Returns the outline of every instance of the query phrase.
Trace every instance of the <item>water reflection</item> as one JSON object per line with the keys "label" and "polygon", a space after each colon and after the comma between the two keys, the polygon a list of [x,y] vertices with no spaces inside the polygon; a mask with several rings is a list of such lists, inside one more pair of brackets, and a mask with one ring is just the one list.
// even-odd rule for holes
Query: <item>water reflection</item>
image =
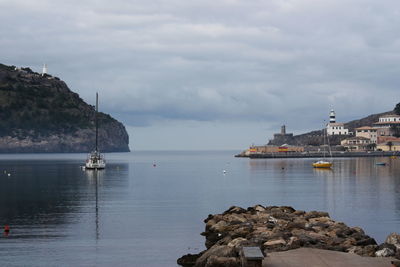
{"label": "water reflection", "polygon": [[102,181],[103,175],[105,170],[98,170],[94,169],[96,170],[85,170],[85,173],[91,185],[94,185],[95,189],[95,227],[96,237],[96,241],[98,240],[100,235],[99,224],[99,211],[98,198],[98,194],[99,180]]}
{"label": "water reflection", "polygon": [[[383,240],[389,234],[386,229],[393,229],[389,231],[396,231],[397,225],[400,220],[400,172],[399,159],[387,157],[383,158],[337,158],[333,159],[334,164],[332,169],[316,169],[311,167],[313,159],[261,159],[249,160],[248,166],[252,176],[253,183],[268,185],[269,188],[264,188],[270,198],[278,204],[286,203],[300,209],[315,209],[328,211],[334,219],[344,221],[348,224],[362,226],[370,234],[379,240]],[[377,162],[386,162],[385,166],[376,165]]]}
{"label": "water reflection", "polygon": [[114,196],[113,192],[119,188],[125,187],[128,183],[129,164],[110,164],[108,170],[98,171],[82,171],[76,162],[40,161],[1,161],[0,166],[0,228],[7,224],[11,227],[9,238],[56,238],[70,235],[71,225],[87,220],[90,214],[95,214],[96,238],[99,238],[99,206],[100,200],[99,196],[100,188],[104,187],[103,194],[111,193],[104,197],[108,199],[121,198],[120,194]]}

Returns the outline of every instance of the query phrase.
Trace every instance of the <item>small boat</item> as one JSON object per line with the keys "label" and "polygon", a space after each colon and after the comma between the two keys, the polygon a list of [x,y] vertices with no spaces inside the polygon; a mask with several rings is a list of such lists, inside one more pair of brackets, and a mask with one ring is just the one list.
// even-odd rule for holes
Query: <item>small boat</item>
{"label": "small boat", "polygon": [[386,164],[385,162],[377,162],[376,165],[383,166],[387,165]]}
{"label": "small boat", "polygon": [[333,164],[334,163],[323,160],[320,160],[316,162],[315,162],[312,164],[314,168],[331,168]]}
{"label": "small boat", "polygon": [[332,157],[332,153],[330,147],[329,140],[327,137],[326,128],[324,131],[323,139],[324,143],[323,160],[319,160],[313,163],[312,166],[315,168],[331,168],[333,165],[333,163],[329,161],[326,160],[325,157],[326,152],[325,147],[325,139],[328,139],[328,146],[331,159]]}
{"label": "small boat", "polygon": [[98,95],[96,92],[96,106],[95,119],[96,131],[95,146],[95,150],[93,151],[89,154],[85,164],[85,169],[104,169],[106,165],[105,159],[103,155],[99,152],[98,145],[98,118],[97,120],[98,112]]}

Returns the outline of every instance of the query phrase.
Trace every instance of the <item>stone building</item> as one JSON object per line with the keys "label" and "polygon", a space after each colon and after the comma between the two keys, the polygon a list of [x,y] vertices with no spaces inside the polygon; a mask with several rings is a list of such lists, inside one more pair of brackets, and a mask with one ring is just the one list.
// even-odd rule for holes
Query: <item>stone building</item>
{"label": "stone building", "polygon": [[363,126],[363,127],[356,128],[355,131],[356,137],[363,137],[367,138],[371,140],[371,143],[377,143],[377,131],[378,129],[374,127],[367,126]]}
{"label": "stone building", "polygon": [[347,150],[352,151],[365,151],[369,149],[369,145],[373,143],[372,142],[371,139],[365,137],[357,136],[355,137],[353,137],[345,139],[341,141],[341,145]]}

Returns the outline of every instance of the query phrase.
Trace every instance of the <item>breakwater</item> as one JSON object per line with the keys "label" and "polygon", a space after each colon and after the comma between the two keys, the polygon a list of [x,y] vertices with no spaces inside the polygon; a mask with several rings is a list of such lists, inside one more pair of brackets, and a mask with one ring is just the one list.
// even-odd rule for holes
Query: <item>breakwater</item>
{"label": "breakwater", "polygon": [[[322,152],[282,152],[278,153],[256,153],[247,155],[244,153],[237,154],[235,157],[259,158],[323,158],[325,154]],[[396,152],[381,151],[359,152],[347,152],[341,151],[343,152],[332,152],[332,157],[340,158],[351,157],[383,157],[400,156],[400,152],[396,151]],[[326,152],[325,157],[331,157]]]}
{"label": "breakwater", "polygon": [[363,256],[376,257],[395,257],[400,259],[400,235],[395,233],[390,234],[384,243],[379,245],[359,227],[350,227],[343,223],[332,220],[327,212],[313,211],[308,212],[294,209],[287,206],[266,206],[257,205],[246,209],[234,206],[221,214],[209,215],[205,220],[205,232],[200,234],[206,237],[205,245],[207,249],[199,254],[187,254],[177,260],[178,264],[182,266],[205,266],[209,267],[216,266],[240,266],[239,253],[243,247],[252,246],[259,247],[266,254],[271,252],[284,251],[305,247],[353,253]]}

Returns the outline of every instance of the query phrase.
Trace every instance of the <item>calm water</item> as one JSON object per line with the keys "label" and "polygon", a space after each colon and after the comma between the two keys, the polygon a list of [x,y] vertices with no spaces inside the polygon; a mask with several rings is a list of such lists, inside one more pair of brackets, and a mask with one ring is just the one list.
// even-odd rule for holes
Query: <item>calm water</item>
{"label": "calm water", "polygon": [[[0,257],[2,266],[94,266],[176,266],[176,259],[185,253],[196,253],[204,248],[204,238],[199,235],[204,229],[203,221],[209,213],[220,213],[234,205],[245,207],[257,204],[270,205],[290,205],[297,209],[328,211],[333,218],[352,226],[360,226],[380,243],[391,232],[400,231],[400,159],[370,159],[366,158],[336,159],[333,171],[311,169],[312,159],[283,159],[255,160],[232,158],[235,151],[225,152],[142,152],[107,154],[108,164],[107,169],[99,172],[83,171],[79,168],[87,156],[83,154],[54,154],[0,155],[0,225],[10,224],[11,232],[8,237],[0,236]],[[386,161],[388,166],[376,166],[375,161]]]}

